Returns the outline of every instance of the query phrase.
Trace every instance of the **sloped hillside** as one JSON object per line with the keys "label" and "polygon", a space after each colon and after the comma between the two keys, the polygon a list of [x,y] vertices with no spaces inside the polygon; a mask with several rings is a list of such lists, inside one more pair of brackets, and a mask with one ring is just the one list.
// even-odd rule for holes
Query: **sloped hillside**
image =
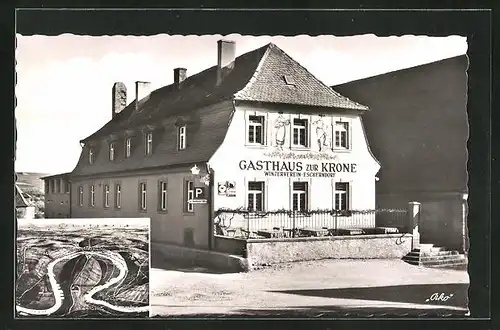
{"label": "sloped hillside", "polygon": [[50,175],[45,173],[25,172],[16,172],[17,179],[16,182],[24,192],[24,188],[34,188],[42,193],[44,192],[44,183],[42,179],[41,178],[45,176]]}

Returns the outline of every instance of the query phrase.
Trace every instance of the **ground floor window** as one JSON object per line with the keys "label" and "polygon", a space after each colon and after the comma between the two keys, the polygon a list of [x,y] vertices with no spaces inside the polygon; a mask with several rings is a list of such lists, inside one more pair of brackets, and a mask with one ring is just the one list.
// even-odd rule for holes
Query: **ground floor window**
{"label": "ground floor window", "polygon": [[90,187],[90,196],[89,203],[91,207],[94,207],[95,205],[95,187],[96,186],[92,185]]}
{"label": "ground floor window", "polygon": [[255,181],[255,182],[248,182],[247,203],[247,207],[249,211],[264,211],[264,182],[260,182]]}
{"label": "ground floor window", "polygon": [[335,197],[334,206],[335,210],[348,210],[350,206],[349,205],[349,183],[343,182],[338,182],[334,184],[336,185],[335,186],[334,199]]}
{"label": "ground floor window", "polygon": [[188,202],[193,199],[194,199],[194,181],[185,181],[185,196],[184,201],[185,199],[185,203],[184,211],[190,213],[194,212],[194,204]]}
{"label": "ground floor window", "polygon": [[292,201],[292,210],[295,211],[304,211],[308,209],[308,183],[306,182],[294,182],[293,184]]}
{"label": "ground floor window", "polygon": [[139,190],[140,194],[139,203],[140,210],[146,210],[147,208],[147,188],[146,183],[142,182],[139,186]]}
{"label": "ground floor window", "polygon": [[121,207],[121,186],[120,184],[116,184],[115,189],[115,207],[118,209],[122,208]]}
{"label": "ground floor window", "polygon": [[81,186],[79,186],[78,193],[79,202],[79,206],[82,207],[84,203],[84,194],[83,187]]}
{"label": "ground floor window", "polygon": [[109,185],[105,185],[104,188],[104,201],[103,203],[105,208],[108,208],[109,206],[109,196],[110,192]]}
{"label": "ground floor window", "polygon": [[167,182],[165,181],[160,181],[159,184],[159,210],[162,211],[166,211],[167,209]]}

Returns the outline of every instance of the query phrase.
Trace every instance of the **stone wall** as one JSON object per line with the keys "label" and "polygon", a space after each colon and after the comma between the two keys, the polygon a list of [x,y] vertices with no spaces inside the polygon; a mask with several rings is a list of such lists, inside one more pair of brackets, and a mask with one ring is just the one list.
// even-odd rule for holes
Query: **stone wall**
{"label": "stone wall", "polygon": [[242,239],[219,236],[215,236],[215,249],[221,253],[236,255],[248,258],[249,268],[288,262],[328,259],[399,259],[411,251],[413,235],[409,234],[386,234],[384,235],[370,235],[323,237],[292,238],[280,239]]}
{"label": "stone wall", "polygon": [[339,236],[333,237],[304,238],[286,239],[269,239],[247,240],[247,255],[249,260],[250,266],[256,266],[274,264],[286,262],[315,260],[326,259],[378,259],[401,258],[412,250],[412,235],[408,234],[388,234],[382,235]]}
{"label": "stone wall", "polygon": [[232,254],[241,256],[246,257],[246,240],[242,238],[235,238],[223,236],[215,235],[214,240],[214,249],[219,252]]}

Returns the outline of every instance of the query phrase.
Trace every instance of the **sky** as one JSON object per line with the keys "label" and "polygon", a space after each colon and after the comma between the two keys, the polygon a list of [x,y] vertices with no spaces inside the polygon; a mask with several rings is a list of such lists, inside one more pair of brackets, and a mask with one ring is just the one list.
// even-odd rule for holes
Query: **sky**
{"label": "sky", "polygon": [[114,82],[124,82],[127,87],[128,104],[135,98],[134,81],[149,81],[154,89],[173,83],[173,68],[186,67],[188,77],[217,63],[216,42],[222,38],[236,41],[236,56],[273,42],[326,84],[330,86],[465,54],[467,50],[467,39],[461,36],[435,37],[420,36],[378,37],[372,34],[345,37],[323,36],[311,37],[303,35],[294,37],[272,36],[211,35],[203,36],[171,36],[167,35],[147,36],[79,36],[64,34],[59,36],[27,36],[17,35],[16,66],[17,79],[15,88],[17,104],[15,111],[17,135],[15,170],[19,172],[36,172],[54,174],[72,171],[79,159],[81,148],[79,141],[93,133],[111,119],[111,93]]}

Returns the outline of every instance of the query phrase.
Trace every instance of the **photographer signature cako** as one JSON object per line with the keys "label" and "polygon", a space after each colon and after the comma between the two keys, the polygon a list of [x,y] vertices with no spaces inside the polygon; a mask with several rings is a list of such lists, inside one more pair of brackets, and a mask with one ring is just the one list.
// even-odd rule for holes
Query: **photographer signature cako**
{"label": "photographer signature cako", "polygon": [[447,301],[455,295],[453,294],[448,294],[448,295],[444,293],[433,293],[430,297],[425,300],[427,302],[432,302],[430,301],[439,302],[445,302]]}

